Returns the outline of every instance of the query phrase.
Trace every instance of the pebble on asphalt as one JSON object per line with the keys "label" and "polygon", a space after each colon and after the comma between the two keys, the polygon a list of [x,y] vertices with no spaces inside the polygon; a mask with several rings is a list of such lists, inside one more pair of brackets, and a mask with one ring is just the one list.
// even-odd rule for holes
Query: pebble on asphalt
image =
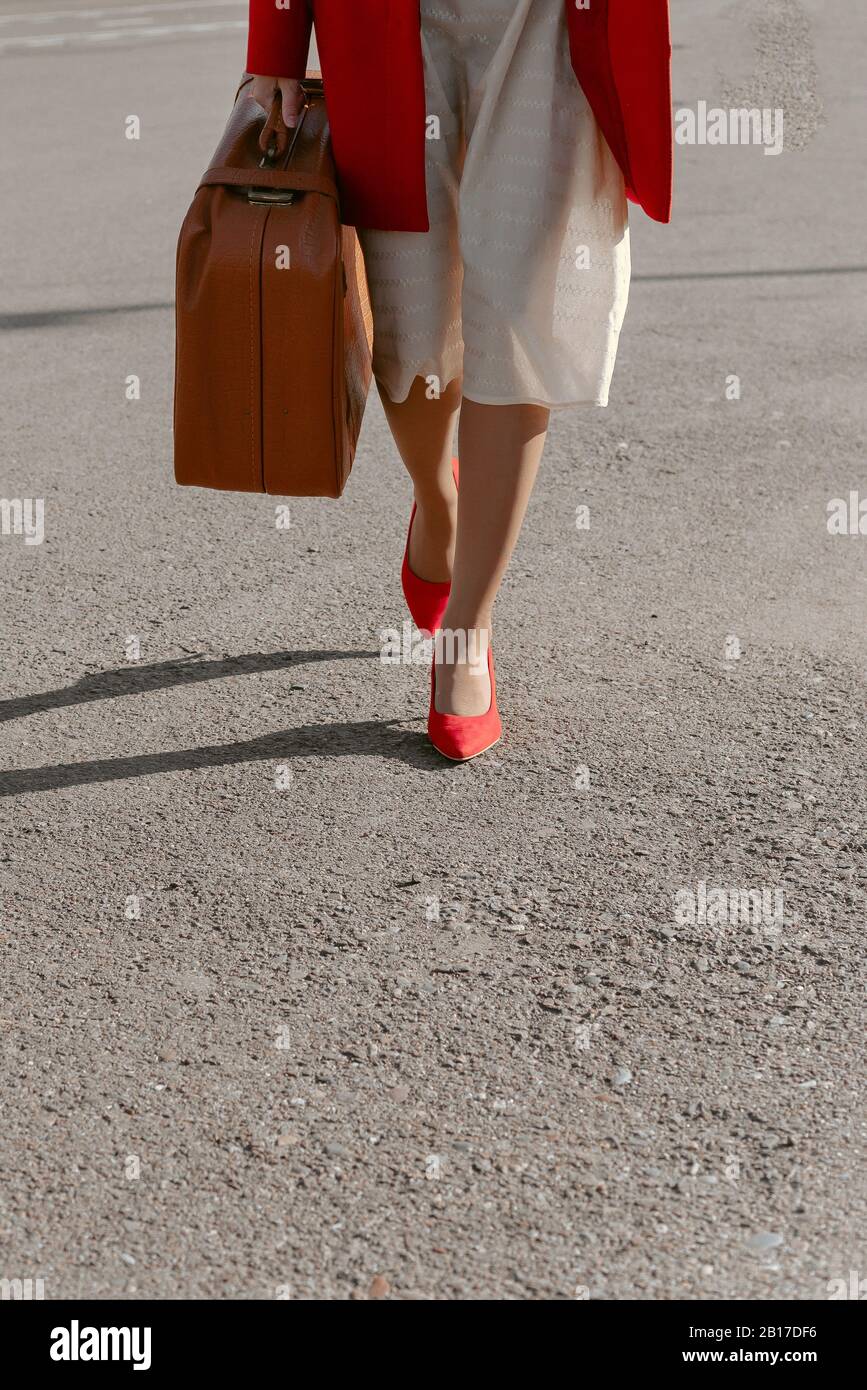
{"label": "pebble on asphalt", "polygon": [[784,1238],[781,1234],[769,1232],[758,1232],[749,1239],[748,1244],[751,1249],[759,1251],[775,1248],[783,1244]]}

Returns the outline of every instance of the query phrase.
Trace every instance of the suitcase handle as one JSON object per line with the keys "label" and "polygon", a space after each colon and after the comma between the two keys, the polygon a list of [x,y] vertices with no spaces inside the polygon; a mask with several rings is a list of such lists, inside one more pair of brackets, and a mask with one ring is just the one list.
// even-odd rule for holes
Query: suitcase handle
{"label": "suitcase handle", "polygon": [[302,80],[300,84],[304,99],[298,122],[292,133],[292,139],[290,147],[290,130],[283,119],[282,108],[282,95],[278,90],[275,94],[271,109],[260,133],[259,146],[265,156],[260,167],[266,168],[275,164],[286,155],[291,153],[311,102],[324,97],[324,86],[321,77],[309,77]]}
{"label": "suitcase handle", "polygon": [[[199,187],[211,185],[240,186],[246,189],[248,201],[253,204],[292,204],[300,193],[307,191],[319,193],[338,200],[337,190],[333,182],[318,175],[294,172],[288,166],[311,104],[324,98],[324,86],[321,75],[314,73],[301,80],[300,85],[304,98],[296,126],[290,131],[282,116],[282,93],[276,92],[269,112],[260,132],[258,144],[263,153],[257,171],[245,171],[232,167],[222,166],[209,169],[200,182]],[[253,80],[246,74],[236,94],[236,102],[243,89]]]}
{"label": "suitcase handle", "polygon": [[275,96],[270,110],[259,137],[259,146],[264,156],[260,167],[267,168],[286,155],[289,149],[289,130],[282,116],[282,95],[278,92]]}

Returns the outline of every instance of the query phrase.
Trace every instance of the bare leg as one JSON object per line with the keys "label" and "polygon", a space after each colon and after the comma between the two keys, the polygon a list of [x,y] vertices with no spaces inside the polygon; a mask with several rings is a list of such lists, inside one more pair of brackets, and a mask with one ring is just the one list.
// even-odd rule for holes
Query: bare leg
{"label": "bare leg", "polygon": [[[522,525],[544,447],[550,411],[534,405],[487,406],[465,399],[461,408],[459,439],[460,477],[457,538],[450,599],[443,623],[445,630],[490,633],[493,605]],[[445,649],[437,663],[436,708],[441,712],[472,716],[486,712],[490,704],[490,687],[486,667],[480,672],[465,661],[448,661],[449,652]]]}
{"label": "bare leg", "polygon": [[[436,583],[452,578],[452,591],[443,626],[454,631],[490,634],[493,605],[521,528],[544,447],[549,417],[547,409],[531,405],[487,406],[460,397],[460,383],[451,383],[438,400],[427,399],[424,379],[417,377],[406,401],[397,404],[380,391],[386,417],[402,459],[413,481],[418,509],[413,529],[409,563],[418,576]],[[479,674],[465,662],[448,660],[451,654],[446,646],[437,665],[437,710],[466,715],[485,713],[491,701],[486,668]],[[456,495],[451,465],[455,425],[459,413],[460,490]]]}
{"label": "bare leg", "polygon": [[424,378],[417,377],[405,402],[395,403],[380,389],[384,410],[399,453],[413,481],[417,511],[412,530],[409,560],[411,569],[420,578],[433,582],[445,582],[451,577],[457,522],[457,496],[452,469],[454,433],[461,402],[460,382],[451,382],[439,399],[427,399]]}

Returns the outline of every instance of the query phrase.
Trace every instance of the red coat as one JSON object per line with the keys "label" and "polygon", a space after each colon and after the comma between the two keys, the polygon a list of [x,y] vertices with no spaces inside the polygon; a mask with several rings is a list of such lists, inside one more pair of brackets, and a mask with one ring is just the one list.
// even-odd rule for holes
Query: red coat
{"label": "red coat", "polygon": [[[296,78],[305,74],[313,14],[326,93],[335,159],[340,179],[344,221],[362,226],[387,230],[427,231],[429,227],[425,183],[425,95],[418,0],[279,0],[250,0],[250,27],[247,70],[255,74]],[[672,121],[668,0],[585,0],[566,0],[573,68],[624,176],[628,192],[655,220],[670,220],[672,181]]]}

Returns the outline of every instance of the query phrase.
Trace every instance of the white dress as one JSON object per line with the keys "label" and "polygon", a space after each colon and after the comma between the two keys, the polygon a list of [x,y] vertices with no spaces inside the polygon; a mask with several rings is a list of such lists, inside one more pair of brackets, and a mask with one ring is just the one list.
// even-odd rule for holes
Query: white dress
{"label": "white dress", "polygon": [[428,119],[427,190],[431,230],[427,233],[360,231],[374,315],[374,372],[391,399],[404,401],[416,375],[440,389],[462,375],[464,395],[482,404],[606,405],[628,294],[631,264],[624,180],[572,70],[564,0],[420,0]]}

